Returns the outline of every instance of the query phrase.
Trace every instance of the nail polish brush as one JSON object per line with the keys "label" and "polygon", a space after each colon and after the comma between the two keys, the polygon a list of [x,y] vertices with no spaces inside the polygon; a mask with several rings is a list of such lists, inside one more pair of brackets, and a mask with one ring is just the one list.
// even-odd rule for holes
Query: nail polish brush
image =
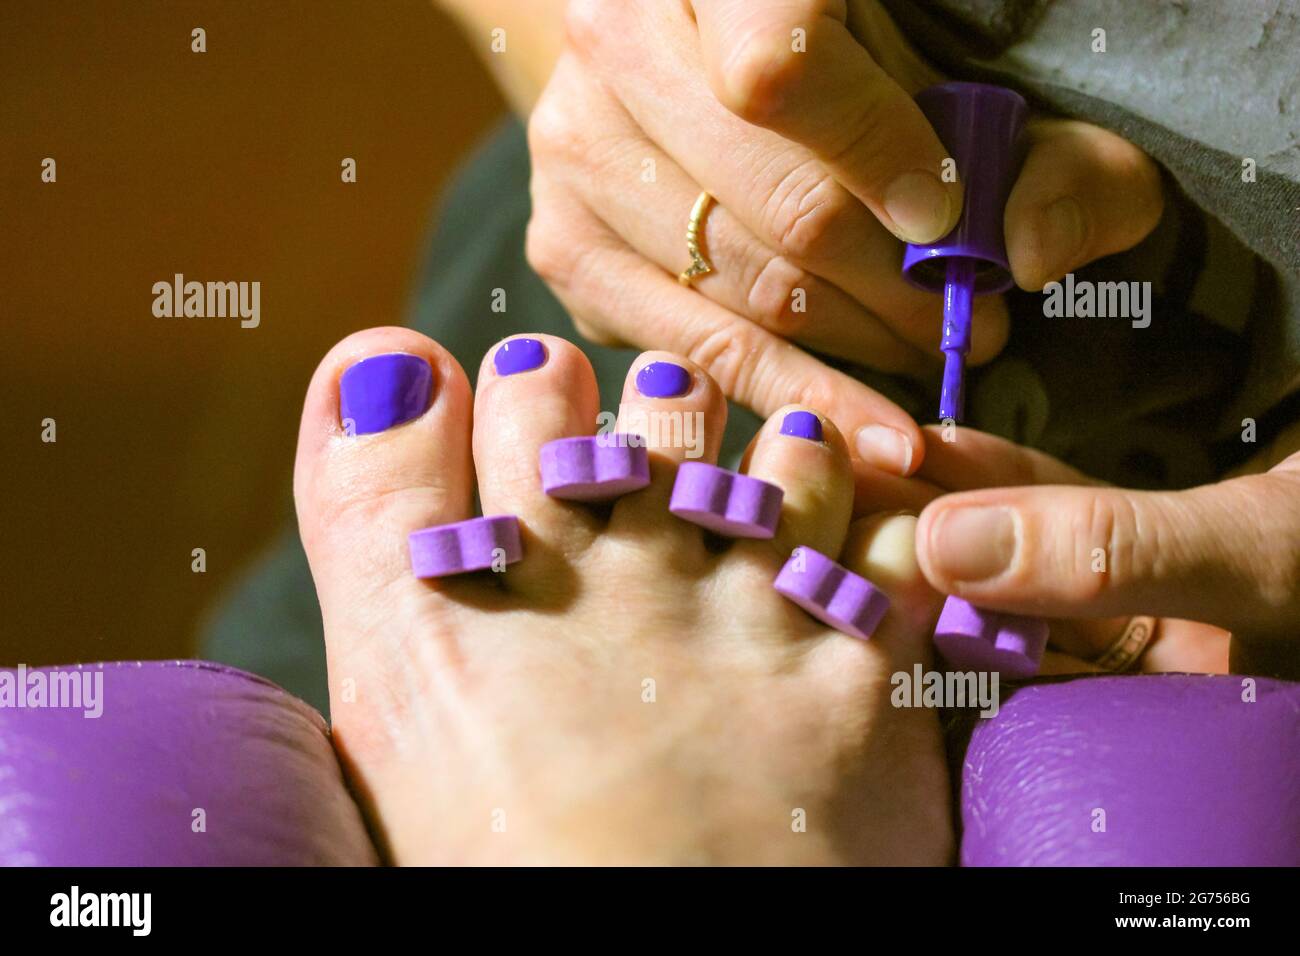
{"label": "nail polish brush", "polygon": [[908,244],[904,253],[903,275],[914,286],[943,295],[943,321],[940,348],[945,356],[939,420],[963,420],[965,363],[970,346],[974,295],[1003,292],[1013,284],[1003,233],[1003,211],[1023,159],[1022,134],[1028,110],[1025,100],[1012,90],[988,84],[953,82],[926,88],[915,98],[956,165],[957,175],[965,186],[962,216],[951,232],[933,244]]}

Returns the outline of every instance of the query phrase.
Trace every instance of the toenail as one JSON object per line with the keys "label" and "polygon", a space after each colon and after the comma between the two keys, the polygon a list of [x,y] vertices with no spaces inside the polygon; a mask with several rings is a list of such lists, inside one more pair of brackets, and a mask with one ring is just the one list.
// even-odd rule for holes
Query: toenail
{"label": "toenail", "polygon": [[681,366],[668,362],[652,362],[641,369],[635,379],[637,391],[645,397],[666,398],[681,396],[689,392],[692,386],[692,375]]}
{"label": "toenail", "polygon": [[780,434],[819,442],[823,441],[823,428],[820,418],[815,414],[805,411],[796,411],[788,413],[784,418],[780,430]]}
{"label": "toenail", "polygon": [[950,596],[945,603],[934,632],[934,646],[950,667],[955,670],[997,671],[1009,679],[1022,680],[1037,674],[1049,635],[1049,624],[1043,619],[982,610],[959,598]]}
{"label": "toenail", "polygon": [[507,341],[498,348],[494,356],[494,366],[499,375],[506,376],[528,371],[538,368],[546,361],[547,355],[544,345],[539,340],[528,338],[516,338]]}
{"label": "toenail", "polygon": [[344,371],[339,382],[340,416],[346,434],[357,435],[376,433],[419,417],[430,407],[433,391],[433,375],[429,362],[420,356],[404,353],[390,353],[370,357],[357,362]]}
{"label": "toenail", "polygon": [[773,584],[777,592],[829,626],[863,640],[871,637],[890,605],[888,597],[867,579],[848,570],[825,555],[806,546],[795,548]]}

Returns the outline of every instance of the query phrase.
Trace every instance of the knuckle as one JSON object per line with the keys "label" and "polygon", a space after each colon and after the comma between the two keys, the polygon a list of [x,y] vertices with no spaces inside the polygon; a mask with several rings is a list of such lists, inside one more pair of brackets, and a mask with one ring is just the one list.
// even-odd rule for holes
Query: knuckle
{"label": "knuckle", "polygon": [[[781,256],[773,256],[761,267],[750,284],[747,303],[751,317],[762,326],[784,337],[790,338],[801,334],[809,325],[807,297],[812,280],[812,276]],[[802,292],[802,301],[796,300]]]}
{"label": "knuckle", "polygon": [[789,32],[766,28],[752,33],[736,46],[719,73],[726,79],[717,85],[716,92],[723,105],[736,116],[756,125],[764,125],[772,121],[789,97],[791,89],[799,84],[804,74],[808,57],[794,51]]}
{"label": "knuckle", "polygon": [[787,175],[768,198],[766,210],[767,231],[771,240],[784,255],[796,261],[814,261],[832,258],[839,252],[837,238],[839,231],[836,227],[849,210],[850,196],[825,172],[815,172],[810,165],[805,164]]}
{"label": "knuckle", "polygon": [[737,321],[713,329],[688,344],[686,356],[709,374],[725,395],[747,404],[751,402],[754,370],[760,363],[759,358],[763,350],[757,335],[759,329],[743,321]]}
{"label": "knuckle", "polygon": [[[1067,577],[1072,598],[1082,601],[1095,601],[1124,582],[1144,579],[1151,571],[1149,555],[1162,553],[1159,538],[1160,522],[1153,522],[1145,537],[1139,526],[1137,504],[1129,494],[1107,491],[1091,494],[1085,508],[1080,511],[1078,533],[1075,540],[1084,543],[1082,548],[1075,547],[1072,557],[1073,564]],[[1097,548],[1104,548],[1105,562],[1103,571],[1094,570],[1094,553]]]}
{"label": "knuckle", "polygon": [[535,212],[527,227],[525,237],[525,254],[526,260],[535,273],[549,285],[561,287],[570,286],[573,278],[573,267],[567,244],[560,240],[554,227],[543,218],[545,214]]}
{"label": "knuckle", "polygon": [[544,95],[533,109],[527,124],[527,139],[530,154],[534,161],[575,156],[583,153],[582,143],[583,135],[581,124],[574,122],[571,111],[556,96]]}
{"label": "knuckle", "polygon": [[618,14],[622,0],[569,0],[563,20],[565,38],[571,47],[580,53],[591,52],[598,48],[604,37],[608,35]]}

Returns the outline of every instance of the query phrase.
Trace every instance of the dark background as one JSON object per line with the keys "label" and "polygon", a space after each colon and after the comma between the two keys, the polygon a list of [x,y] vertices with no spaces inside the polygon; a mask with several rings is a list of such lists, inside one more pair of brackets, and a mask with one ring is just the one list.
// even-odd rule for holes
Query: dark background
{"label": "dark background", "polygon": [[[0,0],[0,467],[5,491],[0,517],[0,665],[191,655],[201,615],[291,513],[290,479],[300,399],[312,369],[329,346],[351,330],[401,321],[438,193],[457,162],[504,108],[463,36],[425,0],[313,0],[309,2]],[[179,272],[196,281],[261,281],[261,325],[244,330],[237,319],[155,319],[151,286]],[[358,160],[358,183],[339,180],[344,156]],[[191,53],[191,29],[207,30],[207,53]],[[43,158],[56,159],[58,183],[41,183]],[[191,551],[206,548],[207,572],[193,574]],[[57,421],[57,443],[41,442],[41,421]]]}

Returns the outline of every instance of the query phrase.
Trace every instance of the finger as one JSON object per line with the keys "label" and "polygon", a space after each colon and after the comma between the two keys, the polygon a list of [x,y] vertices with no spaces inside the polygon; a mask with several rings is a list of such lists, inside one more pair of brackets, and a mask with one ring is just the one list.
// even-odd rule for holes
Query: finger
{"label": "finger", "polygon": [[972,428],[936,425],[929,425],[922,428],[927,450],[924,463],[916,476],[947,491],[963,491],[994,487],[1063,484],[1093,486],[1101,483],[1045,453]]}
{"label": "finger", "polygon": [[[645,25],[631,19],[613,30],[608,20],[599,20],[583,38],[587,59],[560,64],[566,71],[585,70],[583,83],[567,82],[574,95],[543,102],[547,121],[560,127],[553,140],[580,150],[591,136],[580,129],[583,113],[568,102],[579,95],[587,109],[586,95],[576,91],[595,73],[613,90],[632,121],[680,167],[689,180],[706,190],[767,248],[845,292],[926,356],[933,354],[941,335],[942,298],[911,286],[901,276],[902,249],[893,235],[840,183],[810,149],[744,121],[721,106],[703,80],[698,49],[668,46],[649,64],[637,45],[638,30],[663,30],[662,24]],[[1006,340],[1007,308],[999,295],[976,298],[970,361],[976,365],[996,355]],[[612,181],[633,192],[642,190],[643,156],[624,156],[621,169],[610,169]],[[681,242],[682,225],[666,230],[668,241]],[[644,209],[664,200],[656,193],[638,207]],[[872,366],[871,355],[853,357],[853,361]],[[693,198],[677,214],[683,224]],[[610,72],[607,63],[618,64],[617,72]],[[582,166],[592,151],[585,147]],[[529,127],[540,125],[536,114]],[[619,10],[629,16],[631,6]]]}
{"label": "finger", "polygon": [[917,544],[923,569],[934,587],[997,610],[1060,617],[1100,617],[1138,613],[1206,622],[1243,634],[1276,634],[1293,625],[1300,611],[1300,472],[1276,470],[1268,475],[1244,477],[1188,491],[1165,493],[1055,486],[996,489],[950,495],[935,501],[922,515]]}
{"label": "finger", "polygon": [[949,232],[961,214],[962,190],[960,183],[944,183],[939,175],[946,151],[911,96],[877,63],[846,26],[847,7],[818,0],[693,0],[707,75],[716,97],[737,116],[812,148],[837,178],[896,236],[906,242],[930,243]]}
{"label": "finger", "polygon": [[[718,304],[810,349],[889,372],[921,375],[936,362],[933,341],[925,353],[902,341],[856,299],[765,245],[725,207],[713,203],[704,213],[701,250],[713,270],[693,280],[691,287]],[[688,214],[702,189],[674,160],[647,139],[619,104],[606,97],[585,97],[580,105],[584,123],[602,128],[602,149],[589,151],[582,163],[556,163],[556,168],[583,172],[564,183],[584,199],[589,209],[629,245],[667,273],[674,276],[691,263],[685,239]],[[534,146],[545,154],[554,142],[569,142],[569,138],[538,128],[552,120],[546,115],[532,120]],[[574,120],[567,115],[555,121],[569,126]],[[653,170],[653,176],[631,175],[647,168]]]}
{"label": "finger", "polygon": [[1032,121],[1028,128],[1030,146],[1023,168],[1008,200],[1004,218],[1009,259],[1018,286],[1034,291],[1095,259],[1133,247],[1154,229],[1163,211],[1163,188],[1157,165],[1141,150],[1118,135],[1090,124],[1069,120],[1048,119]]}
{"label": "finger", "polygon": [[[1227,673],[1230,634],[1222,629],[1207,624],[1171,618],[1153,618],[1154,624],[1145,646],[1135,662],[1125,670],[1142,673]],[[1116,618],[1072,620],[1052,620],[1051,625],[1051,646],[1067,655],[1089,663],[1090,669],[1102,669],[1095,663],[1119,642],[1129,639],[1129,627],[1135,617],[1124,616]]]}
{"label": "finger", "polygon": [[[686,356],[712,376],[727,396],[766,418],[787,403],[820,409],[840,428],[857,460],[897,475],[907,475],[920,463],[921,433],[909,416],[886,398],[769,332],[685,288],[631,250],[584,211],[566,207],[562,214],[535,220],[527,235],[528,260],[575,316],[646,348],[663,348]],[[564,204],[566,199],[535,188],[535,201]],[[582,236],[585,247],[555,225],[562,222]]]}

